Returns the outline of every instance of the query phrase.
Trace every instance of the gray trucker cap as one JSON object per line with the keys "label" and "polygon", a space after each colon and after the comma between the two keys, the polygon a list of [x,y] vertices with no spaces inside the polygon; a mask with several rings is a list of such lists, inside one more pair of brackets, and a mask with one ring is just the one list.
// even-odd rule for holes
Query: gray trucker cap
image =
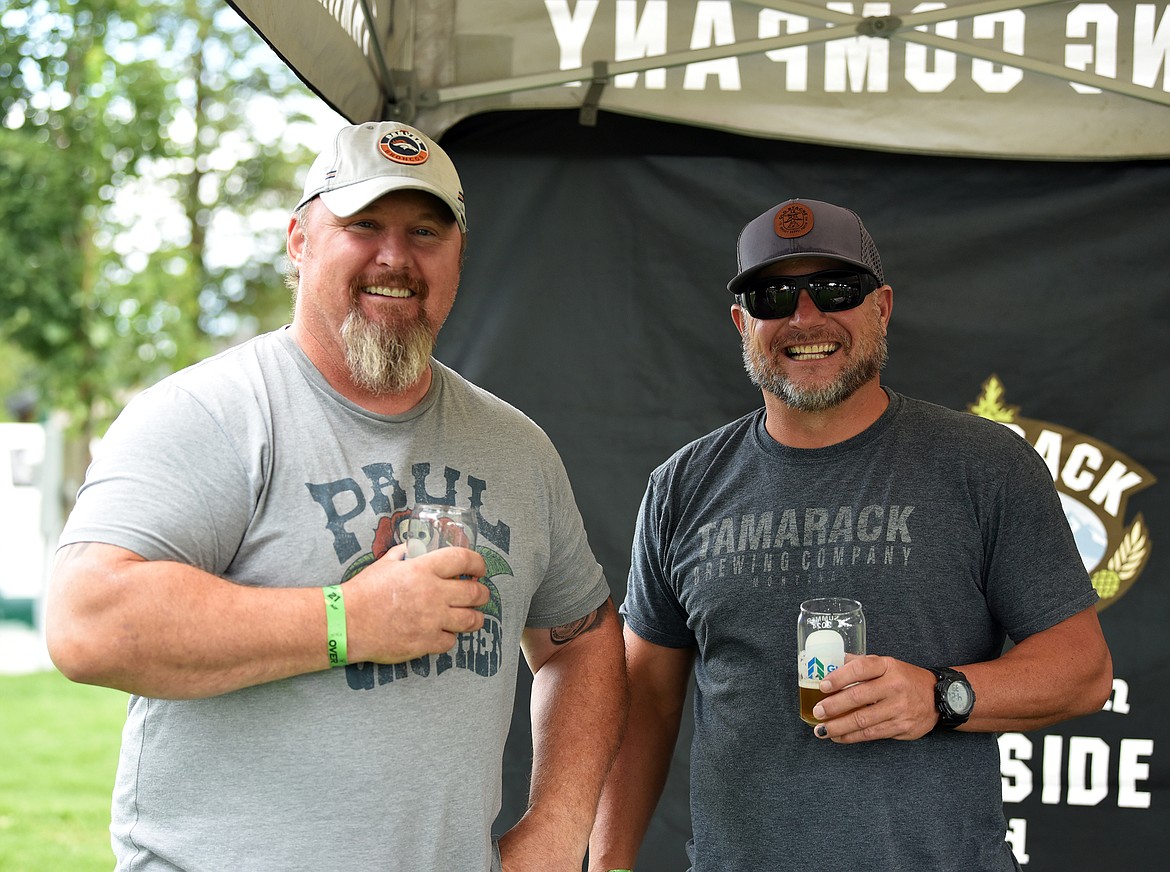
{"label": "gray trucker cap", "polygon": [[798,257],[821,256],[833,258],[856,266],[869,272],[884,284],[884,276],[880,258],[875,244],[856,213],[849,209],[817,200],[791,199],[771,208],[746,224],[739,235],[737,251],[739,273],[726,285],[732,293],[738,294],[745,283],[765,267],[784,260]]}

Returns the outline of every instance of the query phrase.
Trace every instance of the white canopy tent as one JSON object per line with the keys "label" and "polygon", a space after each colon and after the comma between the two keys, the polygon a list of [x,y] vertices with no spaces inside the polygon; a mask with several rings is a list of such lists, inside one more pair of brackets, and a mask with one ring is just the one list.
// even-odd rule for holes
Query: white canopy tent
{"label": "white canopy tent", "polygon": [[762,137],[928,154],[1080,160],[1162,157],[1170,154],[1170,14],[1167,5],[1120,0],[1092,3],[1015,0],[805,3],[793,0],[515,0],[233,0],[230,2],[323,99],[351,121],[392,118],[408,121],[436,136],[463,117],[492,109],[580,108],[586,124],[601,110],[674,121]]}

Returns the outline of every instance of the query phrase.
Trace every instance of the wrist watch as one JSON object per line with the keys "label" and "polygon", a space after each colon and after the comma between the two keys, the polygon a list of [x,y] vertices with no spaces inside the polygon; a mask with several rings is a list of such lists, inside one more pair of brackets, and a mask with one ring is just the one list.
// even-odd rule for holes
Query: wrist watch
{"label": "wrist watch", "polygon": [[967,722],[975,702],[975,692],[962,672],[946,667],[925,667],[936,676],[935,695],[935,707],[939,714],[939,720],[936,728],[953,729]]}

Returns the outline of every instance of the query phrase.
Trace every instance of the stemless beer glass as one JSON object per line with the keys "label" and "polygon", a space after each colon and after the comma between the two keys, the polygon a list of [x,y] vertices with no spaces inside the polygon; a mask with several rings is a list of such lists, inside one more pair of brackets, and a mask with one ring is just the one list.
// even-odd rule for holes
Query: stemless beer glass
{"label": "stemless beer glass", "polygon": [[413,558],[440,548],[451,546],[475,549],[477,539],[477,526],[475,512],[471,508],[434,504],[419,504],[414,507],[410,516],[399,525],[398,538],[407,545],[407,557]]}
{"label": "stemless beer glass", "polygon": [[832,597],[809,599],[801,604],[797,627],[799,695],[801,719],[810,726],[819,723],[812,713],[813,707],[826,696],[819,689],[820,682],[831,672],[845,664],[846,655],[862,655],[866,653],[865,630],[865,619],[860,602],[851,599]]}

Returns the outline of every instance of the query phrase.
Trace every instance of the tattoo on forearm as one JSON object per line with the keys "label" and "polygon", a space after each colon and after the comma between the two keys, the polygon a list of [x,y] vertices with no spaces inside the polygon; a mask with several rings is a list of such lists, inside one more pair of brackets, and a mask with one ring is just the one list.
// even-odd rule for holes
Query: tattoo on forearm
{"label": "tattoo on forearm", "polygon": [[557,645],[562,645],[597,628],[604,622],[607,611],[613,607],[608,600],[598,608],[578,620],[550,629],[550,640]]}

